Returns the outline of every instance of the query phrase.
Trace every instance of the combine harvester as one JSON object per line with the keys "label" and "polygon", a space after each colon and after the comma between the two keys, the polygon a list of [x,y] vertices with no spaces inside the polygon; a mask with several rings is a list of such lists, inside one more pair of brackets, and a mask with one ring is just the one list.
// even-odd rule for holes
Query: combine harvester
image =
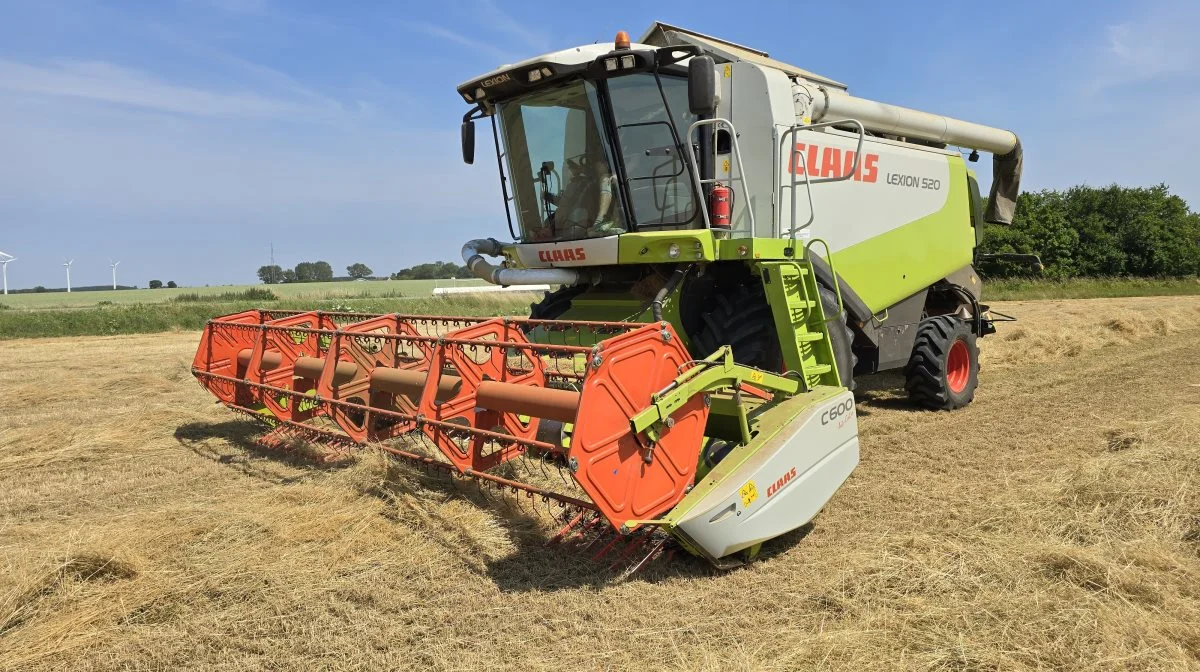
{"label": "combine harvester", "polygon": [[[430,469],[448,472],[550,508],[561,527],[550,541],[580,543],[633,569],[675,545],[724,567],[752,558],[762,543],[810,522],[850,474],[859,460],[853,376],[904,367],[910,396],[928,408],[953,409],[971,402],[978,369],[976,339],[994,331],[972,264],[983,221],[1011,219],[1021,165],[1019,140],[1010,132],[857,98],[844,85],[771,59],[767,54],[664,24],[655,24],[637,44],[620,32],[614,44],[576,47],[501,68],[458,87],[470,108],[462,125],[463,159],[473,162],[476,119],[491,119],[512,243],[476,239],[463,246],[464,259],[474,274],[500,286],[558,285],[523,319],[248,311],[209,322],[192,371],[221,402],[270,425],[265,443],[278,446],[298,437],[340,448],[370,445]],[[988,215],[981,212],[978,187],[961,154],[950,146],[993,153],[995,178]]]}

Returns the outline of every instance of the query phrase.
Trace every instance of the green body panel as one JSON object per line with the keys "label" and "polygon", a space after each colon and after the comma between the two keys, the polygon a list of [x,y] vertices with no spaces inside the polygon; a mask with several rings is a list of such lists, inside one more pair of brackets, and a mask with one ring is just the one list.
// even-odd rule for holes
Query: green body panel
{"label": "green body panel", "polygon": [[[574,298],[569,308],[555,319],[573,321],[596,321],[646,323],[653,321],[653,313],[648,301],[622,293],[587,292]],[[539,327],[530,332],[529,339],[537,343],[586,346],[591,347],[612,334],[595,334],[588,330],[565,332],[548,332]],[[681,325],[679,310],[679,288],[664,301],[662,314],[663,320],[671,323],[685,347],[690,347],[689,339]]]}
{"label": "green body panel", "polygon": [[961,157],[947,157],[950,162],[949,196],[942,210],[833,253],[839,275],[874,312],[882,311],[971,263],[975,244],[974,231],[970,225],[970,206],[967,194],[967,174]]}
{"label": "green body panel", "polygon": [[[618,236],[618,263],[623,264],[654,263],[681,263],[716,260],[714,235],[708,230],[670,230],[662,231],[626,233]],[[678,244],[680,252],[677,257],[671,257],[668,252],[671,244]]]}
{"label": "green body panel", "polygon": [[798,256],[797,249],[802,246],[804,241],[798,240],[767,238],[738,238],[717,241],[717,251],[718,259],[722,261],[742,261],[747,262],[763,260],[781,260],[792,259]]}

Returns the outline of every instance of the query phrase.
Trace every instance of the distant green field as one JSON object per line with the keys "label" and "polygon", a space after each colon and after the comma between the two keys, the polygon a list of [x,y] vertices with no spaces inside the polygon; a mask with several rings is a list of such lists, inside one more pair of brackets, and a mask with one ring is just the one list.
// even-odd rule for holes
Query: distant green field
{"label": "distant green field", "polygon": [[526,315],[530,303],[540,299],[540,292],[508,292],[501,294],[476,294],[445,297],[381,298],[284,299],[268,302],[241,301],[193,302],[164,301],[157,303],[131,303],[77,308],[27,309],[0,309],[0,340],[39,337],[128,334],[201,329],[210,318],[254,308],[267,308],[273,310],[313,310],[373,313],[392,313],[480,316]]}
{"label": "distant green field", "polygon": [[0,297],[0,303],[16,309],[45,309],[93,307],[103,302],[120,304],[165,302],[181,294],[215,295],[242,291],[252,287],[267,287],[282,299],[315,300],[373,298],[418,298],[429,297],[435,287],[485,285],[486,281],[475,279],[457,280],[396,280],[353,282],[304,283],[272,285],[235,285],[106,291],[35,293],[12,294]]}
{"label": "distant green field", "polygon": [[1200,277],[1176,278],[1077,278],[1058,280],[1012,278],[1008,279],[984,280],[983,297],[985,301],[1016,300],[1040,300],[1158,296],[1200,295]]}

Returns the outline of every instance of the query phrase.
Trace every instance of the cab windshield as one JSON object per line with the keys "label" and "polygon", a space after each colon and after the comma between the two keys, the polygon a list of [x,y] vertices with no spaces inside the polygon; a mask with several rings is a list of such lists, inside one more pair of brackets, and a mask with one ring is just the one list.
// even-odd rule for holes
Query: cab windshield
{"label": "cab windshield", "polygon": [[[678,140],[695,118],[688,113],[686,79],[662,76],[662,94],[653,74],[637,74],[597,83],[579,79],[551,89],[537,91],[500,105],[498,111],[516,210],[523,242],[561,241],[606,236],[636,229],[688,228],[699,220],[692,185]],[[612,118],[605,124],[601,85],[606,87]],[[616,142],[610,137],[607,128],[615,128]],[[670,106],[670,116],[664,103],[664,95]]]}

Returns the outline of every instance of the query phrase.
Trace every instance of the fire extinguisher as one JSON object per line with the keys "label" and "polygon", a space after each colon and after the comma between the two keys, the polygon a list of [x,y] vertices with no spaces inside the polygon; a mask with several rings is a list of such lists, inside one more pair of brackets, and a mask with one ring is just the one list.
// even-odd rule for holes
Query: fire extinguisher
{"label": "fire extinguisher", "polygon": [[709,197],[709,207],[711,228],[719,234],[728,234],[731,229],[731,219],[733,192],[730,187],[718,182],[712,186]]}

